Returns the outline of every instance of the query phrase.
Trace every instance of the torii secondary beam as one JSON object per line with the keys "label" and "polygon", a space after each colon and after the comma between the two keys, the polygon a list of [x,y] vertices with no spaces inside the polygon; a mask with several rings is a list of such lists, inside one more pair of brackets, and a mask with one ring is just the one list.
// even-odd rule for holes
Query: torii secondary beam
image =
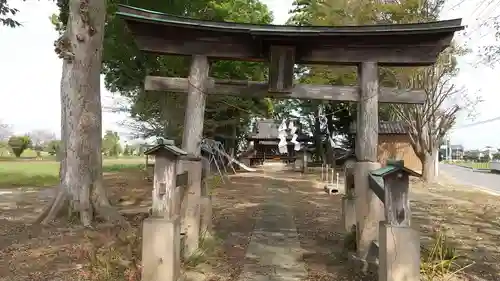
{"label": "torii secondary beam", "polygon": [[[264,82],[260,82],[236,80],[217,80],[210,78],[206,87],[208,94],[227,95],[250,97],[264,97],[325,100],[359,102],[359,87],[355,86],[310,85],[308,84],[300,84],[294,85],[291,93],[283,93],[269,92],[268,83]],[[386,88],[380,87],[379,102],[384,103],[413,104],[423,104],[426,98],[424,90],[410,90],[391,88]],[[156,76],[146,76],[145,83],[145,90],[150,91],[165,91],[183,93],[187,93],[189,84],[187,78],[162,77]]]}

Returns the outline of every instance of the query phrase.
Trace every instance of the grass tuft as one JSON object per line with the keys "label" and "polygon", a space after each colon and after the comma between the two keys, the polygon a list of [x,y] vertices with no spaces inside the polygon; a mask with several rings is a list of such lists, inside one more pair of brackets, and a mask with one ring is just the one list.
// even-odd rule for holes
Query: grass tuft
{"label": "grass tuft", "polygon": [[344,249],[350,252],[356,252],[357,250],[356,232],[356,228],[357,227],[353,226],[350,232],[347,233],[344,238]]}
{"label": "grass tuft", "polygon": [[183,261],[183,267],[186,269],[192,269],[203,263],[207,262],[207,260],[211,255],[215,253],[222,243],[221,240],[214,236],[210,235],[203,234],[200,239],[199,247],[196,251]]}
{"label": "grass tuft", "polygon": [[421,264],[420,268],[421,274],[421,280],[426,281],[441,281],[452,280],[467,267],[471,265],[463,266],[460,265],[456,262],[462,257],[458,255],[455,247],[450,242],[448,237],[443,229],[438,229],[434,235],[434,242],[429,248],[422,247],[421,258]]}

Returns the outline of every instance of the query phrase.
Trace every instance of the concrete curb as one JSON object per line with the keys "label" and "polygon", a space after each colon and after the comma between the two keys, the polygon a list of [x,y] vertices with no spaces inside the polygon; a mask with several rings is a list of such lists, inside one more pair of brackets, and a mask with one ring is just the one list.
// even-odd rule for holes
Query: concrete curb
{"label": "concrete curb", "polygon": [[462,168],[467,169],[474,171],[488,171],[492,172],[492,170],[491,169],[481,168],[476,168],[470,167],[454,164],[449,164],[447,165],[451,165],[453,166]]}

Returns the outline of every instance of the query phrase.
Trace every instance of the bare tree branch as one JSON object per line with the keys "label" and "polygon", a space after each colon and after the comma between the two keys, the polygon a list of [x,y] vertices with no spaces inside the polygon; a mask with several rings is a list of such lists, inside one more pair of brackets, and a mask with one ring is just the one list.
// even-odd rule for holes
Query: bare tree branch
{"label": "bare tree branch", "polygon": [[8,139],[9,137],[13,135],[12,126],[8,124],[2,122],[2,120],[0,120],[0,141],[4,141]]}
{"label": "bare tree branch", "polygon": [[396,119],[404,122],[407,127],[411,144],[417,156],[422,161],[424,174],[426,163],[430,161],[434,163],[432,158],[437,156],[437,151],[442,140],[446,134],[456,122],[457,114],[461,111],[471,111],[480,100],[477,98],[471,99],[463,89],[454,84],[452,79],[456,73],[456,64],[454,60],[450,59],[454,54],[454,48],[450,48],[442,54],[435,65],[430,67],[417,69],[410,73],[403,71],[395,76],[399,80],[398,84],[413,88],[424,89],[426,96],[426,100],[424,104],[420,105],[393,105],[393,113]]}
{"label": "bare tree branch", "polygon": [[40,130],[34,130],[31,132],[27,134],[30,138],[35,149],[36,150],[41,150],[45,146],[51,141],[56,140],[56,134],[53,132],[49,130],[44,130],[38,129]]}

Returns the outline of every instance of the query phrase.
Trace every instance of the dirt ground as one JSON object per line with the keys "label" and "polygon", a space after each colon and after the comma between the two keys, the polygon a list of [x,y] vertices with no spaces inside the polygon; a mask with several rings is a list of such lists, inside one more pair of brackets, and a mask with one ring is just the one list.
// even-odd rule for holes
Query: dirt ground
{"label": "dirt ground", "polygon": [[426,186],[421,183],[413,184],[412,217],[415,227],[419,227],[422,235],[422,243],[425,244],[429,242],[435,229],[444,228],[451,244],[457,249],[457,253],[461,256],[459,261],[462,266],[468,266],[464,271],[473,280],[500,280],[500,197],[493,195],[465,186],[460,185],[448,179],[442,183]]}
{"label": "dirt ground", "polygon": [[[243,265],[243,261],[259,209],[259,204],[266,200],[264,186],[271,181],[277,181],[291,189],[294,203],[293,213],[308,274],[308,280],[362,280],[361,276],[355,276],[346,265],[347,261],[342,253],[343,239],[340,222],[341,210],[340,195],[327,195],[310,180],[318,177],[313,175],[285,174],[273,179],[242,174],[233,176],[225,184],[220,184],[212,190],[214,232],[221,244],[220,250],[210,254],[204,271],[211,280],[237,280]],[[95,230],[87,230],[80,227],[61,223],[46,227],[29,225],[51,197],[51,189],[38,192],[25,191],[12,194],[0,194],[0,281],[35,280],[81,280],[90,257],[84,253],[83,249],[95,243],[96,236],[110,240],[116,239],[116,229],[108,225],[98,225]],[[464,257],[460,262],[464,265],[474,263],[465,270],[472,280],[500,280],[499,250],[500,230],[499,214],[500,202],[497,197],[480,192],[469,192],[466,188],[450,183],[442,185],[424,186],[419,183],[413,183],[412,206],[414,227],[420,228],[422,235],[422,243],[427,244],[436,227],[446,227],[453,244]],[[152,183],[145,180],[142,172],[122,172],[106,175],[105,185],[109,188],[111,201],[121,209],[126,210],[130,221],[139,229],[144,210],[149,206]],[[374,280],[372,276],[364,280]],[[129,281],[140,280],[129,278]]]}
{"label": "dirt ground", "polygon": [[[55,223],[49,226],[31,225],[33,221],[50,200],[54,191],[52,188],[47,189],[1,190],[0,195],[0,280],[16,281],[21,280],[82,280],[83,268],[88,264],[89,260],[86,250],[93,244],[102,243],[108,238],[116,239],[116,227],[103,224],[96,225],[94,230],[85,229],[79,226],[66,223]],[[149,183],[144,178],[144,172],[130,171],[105,175],[105,185],[109,187],[110,200],[121,209],[139,209],[143,210],[149,205],[150,197]],[[132,212],[135,214],[126,214],[127,218],[134,227],[138,228],[143,217],[143,213]]]}

